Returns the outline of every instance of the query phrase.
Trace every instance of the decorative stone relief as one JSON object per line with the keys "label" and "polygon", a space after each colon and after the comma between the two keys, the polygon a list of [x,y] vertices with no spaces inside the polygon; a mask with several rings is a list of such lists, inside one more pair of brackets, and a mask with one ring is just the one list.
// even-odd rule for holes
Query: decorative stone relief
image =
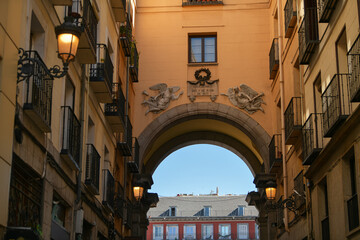
{"label": "decorative stone relief", "polygon": [[188,96],[191,102],[195,100],[197,96],[210,96],[211,101],[215,101],[218,95],[219,95],[218,90],[218,84],[219,80],[216,80],[210,81],[211,75],[211,71],[207,68],[202,68],[198,70],[196,70],[194,75],[197,81],[187,81],[188,91]]}
{"label": "decorative stone relief", "polygon": [[261,106],[262,104],[266,104],[263,100],[264,93],[258,93],[245,84],[241,84],[240,87],[229,88],[227,94],[221,94],[228,97],[231,103],[241,109],[243,109],[249,113],[250,114],[252,114],[259,110],[263,112],[264,112],[264,110]]}
{"label": "decorative stone relief", "polygon": [[154,91],[158,91],[158,94],[154,96],[150,96],[148,92],[144,89],[143,93],[145,96],[149,96],[149,98],[144,100],[142,104],[147,106],[149,108],[148,109],[145,114],[146,116],[149,112],[158,113],[168,108],[169,105],[171,100],[176,100],[183,94],[183,90],[177,95],[174,94],[181,89],[177,86],[173,87],[167,87],[167,84],[163,83],[160,83],[150,87],[149,89]]}

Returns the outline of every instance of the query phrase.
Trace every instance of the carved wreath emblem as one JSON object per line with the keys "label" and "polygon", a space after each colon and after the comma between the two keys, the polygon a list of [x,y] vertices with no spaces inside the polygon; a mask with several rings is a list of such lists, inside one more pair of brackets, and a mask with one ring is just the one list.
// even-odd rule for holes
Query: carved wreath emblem
{"label": "carved wreath emblem", "polygon": [[[204,85],[208,80],[210,80],[211,77],[211,73],[209,69],[207,68],[201,68],[197,70],[194,75],[197,81],[198,80],[200,83],[200,85]],[[204,76],[200,73],[204,72],[206,75]]]}

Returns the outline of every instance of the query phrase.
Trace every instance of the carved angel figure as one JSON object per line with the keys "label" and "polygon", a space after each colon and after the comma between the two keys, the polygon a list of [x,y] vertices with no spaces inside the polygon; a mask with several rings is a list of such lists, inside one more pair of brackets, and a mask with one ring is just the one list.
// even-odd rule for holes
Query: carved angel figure
{"label": "carved angel figure", "polygon": [[163,83],[161,83],[150,87],[149,89],[154,91],[158,91],[158,94],[155,96],[149,96],[149,95],[145,89],[143,92],[144,96],[145,95],[150,97],[142,102],[143,105],[147,105],[148,109],[145,114],[146,115],[150,112],[157,113],[166,109],[169,105],[171,100],[176,100],[183,94],[183,90],[177,95],[174,94],[178,91],[179,91],[180,87],[176,86],[167,88],[167,84]]}
{"label": "carved angel figure", "polygon": [[261,104],[266,104],[263,100],[264,93],[259,94],[255,91],[246,85],[241,83],[240,87],[229,88],[227,94],[221,94],[227,96],[232,104],[240,108],[245,110],[250,114],[252,114],[259,110],[263,112],[264,112],[264,110],[261,106]]}

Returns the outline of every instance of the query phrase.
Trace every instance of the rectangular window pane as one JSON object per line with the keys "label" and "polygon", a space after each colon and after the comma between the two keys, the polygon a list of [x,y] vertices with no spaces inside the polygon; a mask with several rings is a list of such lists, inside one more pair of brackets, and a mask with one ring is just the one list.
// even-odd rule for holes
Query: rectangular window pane
{"label": "rectangular window pane", "polygon": [[204,62],[215,62],[215,52],[216,54],[215,47],[216,47],[215,42],[215,37],[206,37],[208,38],[204,38],[204,57]]}
{"label": "rectangular window pane", "polygon": [[156,240],[162,240],[163,238],[163,225],[153,225],[153,239]]}
{"label": "rectangular window pane", "polygon": [[167,228],[167,239],[172,240],[178,239],[178,226],[176,225],[168,225]]}
{"label": "rectangular window pane", "polygon": [[191,38],[191,44],[190,55],[191,53],[190,60],[192,62],[202,62],[201,56],[202,48],[202,39],[200,38]]}
{"label": "rectangular window pane", "polygon": [[205,207],[204,208],[204,216],[211,216],[211,208],[207,206]]}
{"label": "rectangular window pane", "polygon": [[238,209],[238,216],[244,216],[244,207],[243,206],[239,206]]}
{"label": "rectangular window pane", "polygon": [[214,239],[213,236],[213,225],[207,224],[209,225],[202,225],[202,239]]}
{"label": "rectangular window pane", "polygon": [[220,224],[219,227],[219,239],[231,239],[231,235],[230,224]]}
{"label": "rectangular window pane", "polygon": [[249,236],[248,229],[248,224],[244,223],[246,224],[238,224],[238,239],[248,239],[248,234]]}
{"label": "rectangular window pane", "polygon": [[184,225],[184,239],[187,240],[191,240],[196,238],[196,226],[194,225]]}

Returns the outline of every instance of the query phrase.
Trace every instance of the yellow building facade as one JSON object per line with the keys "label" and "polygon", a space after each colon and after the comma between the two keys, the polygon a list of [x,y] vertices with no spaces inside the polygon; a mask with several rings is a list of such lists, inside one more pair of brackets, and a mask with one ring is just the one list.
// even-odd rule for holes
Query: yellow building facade
{"label": "yellow building facade", "polygon": [[[146,211],[157,203],[157,194],[149,193],[155,168],[172,152],[187,145],[205,143],[221,146],[235,153],[246,163],[253,174],[258,191],[248,193],[247,201],[259,210],[260,239],[359,239],[359,198],[360,123],[359,24],[359,0],[222,0],[126,0],[5,0],[0,3],[0,110],[3,115],[0,121],[0,159],[1,183],[0,238],[10,239],[26,234],[48,239],[145,239],[147,226]],[[61,74],[63,65],[57,54],[57,27],[64,23],[65,18],[81,32],[75,59],[69,64],[67,73]],[[265,189],[271,185],[277,189],[274,201],[266,198]],[[134,185],[145,189],[141,201],[134,197]]]}

